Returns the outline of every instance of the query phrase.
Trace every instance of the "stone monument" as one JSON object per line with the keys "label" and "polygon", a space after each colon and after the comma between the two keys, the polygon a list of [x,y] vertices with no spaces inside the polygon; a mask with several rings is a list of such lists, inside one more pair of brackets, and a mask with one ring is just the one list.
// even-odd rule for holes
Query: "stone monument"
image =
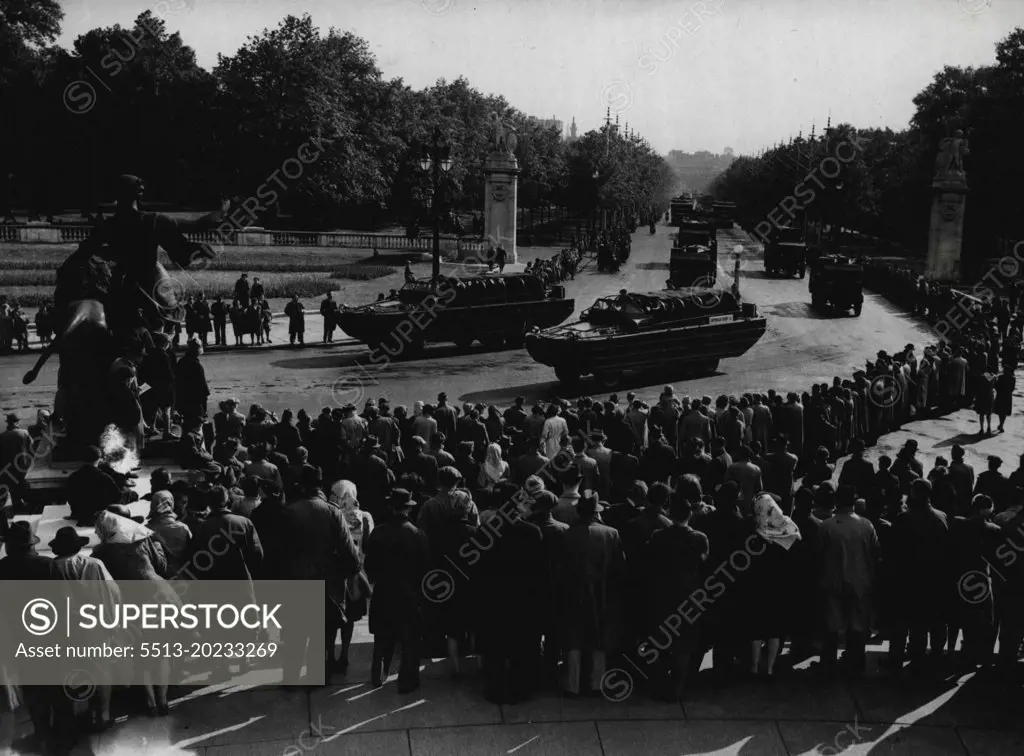
{"label": "stone monument", "polygon": [[933,199],[930,223],[926,278],[933,280],[959,282],[961,274],[960,262],[963,236],[963,224],[968,187],[963,166],[963,158],[968,152],[967,140],[963,138],[963,131],[957,130],[954,136],[942,140],[936,162],[933,183]]}
{"label": "stone monument", "polygon": [[490,119],[494,146],[484,162],[485,184],[484,228],[485,240],[495,247],[502,246],[506,253],[506,261],[512,265],[518,262],[516,246],[517,178],[520,170],[514,153],[517,145],[516,129],[504,122],[497,113],[492,113]]}

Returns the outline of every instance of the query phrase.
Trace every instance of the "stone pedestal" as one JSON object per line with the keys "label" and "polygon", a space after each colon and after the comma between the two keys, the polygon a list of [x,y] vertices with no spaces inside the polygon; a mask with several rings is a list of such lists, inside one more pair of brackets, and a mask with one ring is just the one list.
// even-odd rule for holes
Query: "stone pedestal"
{"label": "stone pedestal", "polygon": [[485,196],[484,219],[485,239],[505,248],[508,263],[518,263],[516,242],[517,192],[517,177],[520,171],[516,157],[508,152],[496,151],[489,154],[484,164],[485,180]]}
{"label": "stone pedestal", "polygon": [[933,200],[930,221],[926,277],[931,280],[959,282],[961,275],[961,255],[965,207],[968,188],[964,179],[955,176],[947,179],[936,179],[933,183]]}

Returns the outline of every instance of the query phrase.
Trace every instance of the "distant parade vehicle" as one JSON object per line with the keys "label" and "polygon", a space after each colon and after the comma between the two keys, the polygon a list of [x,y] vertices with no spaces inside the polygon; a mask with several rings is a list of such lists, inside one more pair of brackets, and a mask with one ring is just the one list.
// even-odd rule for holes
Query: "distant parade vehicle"
{"label": "distant parade vehicle", "polygon": [[694,221],[684,221],[680,224],[678,233],[673,235],[673,246],[670,253],[668,285],[670,288],[692,286],[713,286],[717,279],[718,258],[716,229],[713,223]]}
{"label": "distant parade vehicle", "polygon": [[733,228],[737,212],[736,204],[732,202],[722,201],[714,201],[712,204],[712,213],[716,228],[725,229],[729,229]]}
{"label": "distant parade vehicle", "polygon": [[855,316],[860,316],[862,310],[864,269],[862,265],[848,258],[838,255],[828,255],[820,257],[812,263],[809,283],[812,305],[815,309],[822,309],[827,306],[842,311],[847,311],[852,308]]}
{"label": "distant parade vehicle", "polygon": [[593,306],[582,313],[579,321],[531,333],[526,340],[527,350],[536,361],[554,367],[557,378],[566,387],[574,387],[583,376],[592,374],[603,388],[616,388],[627,371],[676,370],[697,374],[715,372],[721,359],[740,356],[750,349],[765,333],[766,321],[753,304],[740,302],[738,293],[705,287],[692,287],[651,293],[628,293],[624,290],[617,296],[599,299]]}
{"label": "distant parade vehicle", "polygon": [[426,343],[452,343],[466,349],[478,340],[488,348],[521,347],[528,332],[535,328],[546,328],[564,322],[575,310],[575,300],[566,297],[565,286],[547,286],[539,276],[527,274],[510,274],[451,278],[441,276],[435,291],[430,278],[410,281],[389,297],[366,305],[342,308],[338,314],[338,326],[348,335],[368,345],[380,358],[417,356]]}
{"label": "distant parade vehicle", "polygon": [[783,275],[791,278],[796,273],[802,280],[805,276],[809,257],[814,258],[813,251],[806,242],[803,231],[798,228],[783,227],[773,230],[769,235],[764,247],[764,260],[765,270],[771,275],[776,276]]}

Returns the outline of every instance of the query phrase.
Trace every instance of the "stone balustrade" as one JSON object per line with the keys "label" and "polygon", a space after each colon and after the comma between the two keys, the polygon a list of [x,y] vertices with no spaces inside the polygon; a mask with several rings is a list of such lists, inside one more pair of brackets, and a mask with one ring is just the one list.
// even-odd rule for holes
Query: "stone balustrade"
{"label": "stone balustrade", "polygon": [[[433,238],[429,235],[410,239],[403,235],[268,230],[261,227],[246,227],[225,233],[215,229],[187,234],[191,241],[217,245],[330,247],[387,250],[412,250],[430,253],[433,248]],[[0,226],[0,242],[43,243],[78,243],[85,240],[92,231],[91,225],[37,224]],[[451,236],[440,236],[441,254],[461,260],[482,255],[489,249],[487,243],[479,240],[466,240]]]}

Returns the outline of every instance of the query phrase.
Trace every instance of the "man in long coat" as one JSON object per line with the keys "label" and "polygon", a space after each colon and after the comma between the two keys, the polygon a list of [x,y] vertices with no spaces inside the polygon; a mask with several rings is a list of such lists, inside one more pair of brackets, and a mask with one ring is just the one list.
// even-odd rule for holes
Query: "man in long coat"
{"label": "man in long coat", "polygon": [[424,581],[431,564],[430,544],[426,535],[408,520],[414,502],[412,494],[404,489],[395,489],[390,500],[392,515],[391,520],[380,525],[373,530],[366,542],[364,567],[374,588],[370,611],[370,632],[375,635],[371,671],[371,682],[376,687],[382,687],[389,671],[396,643],[401,642],[402,652],[398,681],[398,693],[410,693],[419,687],[419,652],[423,621],[422,612]]}
{"label": "man in long coat", "polygon": [[892,524],[894,573],[898,578],[895,626],[890,642],[890,660],[897,669],[902,666],[905,653],[909,653],[912,662],[923,662],[930,638],[932,653],[938,655],[944,651],[946,639],[945,615],[947,593],[948,525],[946,515],[931,506],[931,483],[926,480],[915,480],[911,485],[907,511],[899,515]]}
{"label": "man in long coat", "polygon": [[821,656],[823,667],[830,671],[835,667],[840,633],[846,635],[847,657],[855,670],[864,666],[864,648],[872,623],[872,617],[876,570],[881,555],[877,534],[871,522],[855,513],[855,500],[850,497],[843,500],[834,516],[824,521],[820,529],[822,568],[819,583],[824,595],[826,640]]}
{"label": "man in long coat", "polygon": [[[296,580],[324,580],[326,585],[326,625],[327,679],[330,679],[335,637],[345,619],[343,609],[348,580],[359,569],[359,559],[342,511],[328,502],[321,489],[322,480],[319,470],[311,468],[304,472],[300,485],[301,497],[285,506],[281,517],[282,543],[288,544],[291,550],[284,560],[282,579]],[[317,649],[311,648],[307,650],[310,656],[317,653]]]}
{"label": "man in long coat", "polygon": [[566,690],[571,694],[580,695],[584,652],[590,656],[589,690],[599,691],[605,672],[605,654],[615,647],[620,635],[620,621],[625,571],[625,561],[622,543],[618,531],[603,524],[599,515],[603,508],[595,494],[582,497],[577,506],[580,521],[566,532],[564,573],[562,577],[562,594],[564,602],[567,661]]}
{"label": "man in long coat", "polygon": [[510,518],[511,522],[505,522],[491,549],[484,551],[479,568],[482,579],[477,615],[480,626],[486,698],[493,703],[510,704],[519,702],[529,697],[535,684],[535,675],[539,658],[543,614],[537,606],[538,591],[547,584],[547,561],[543,547],[543,536],[539,526],[518,518],[518,512],[509,513],[499,512],[497,518]]}
{"label": "man in long coat", "polygon": [[285,308],[285,313],[289,319],[289,338],[290,344],[294,345],[297,337],[299,346],[304,344],[304,333],[305,329],[304,316],[304,310],[302,305],[298,298],[295,294]]}

